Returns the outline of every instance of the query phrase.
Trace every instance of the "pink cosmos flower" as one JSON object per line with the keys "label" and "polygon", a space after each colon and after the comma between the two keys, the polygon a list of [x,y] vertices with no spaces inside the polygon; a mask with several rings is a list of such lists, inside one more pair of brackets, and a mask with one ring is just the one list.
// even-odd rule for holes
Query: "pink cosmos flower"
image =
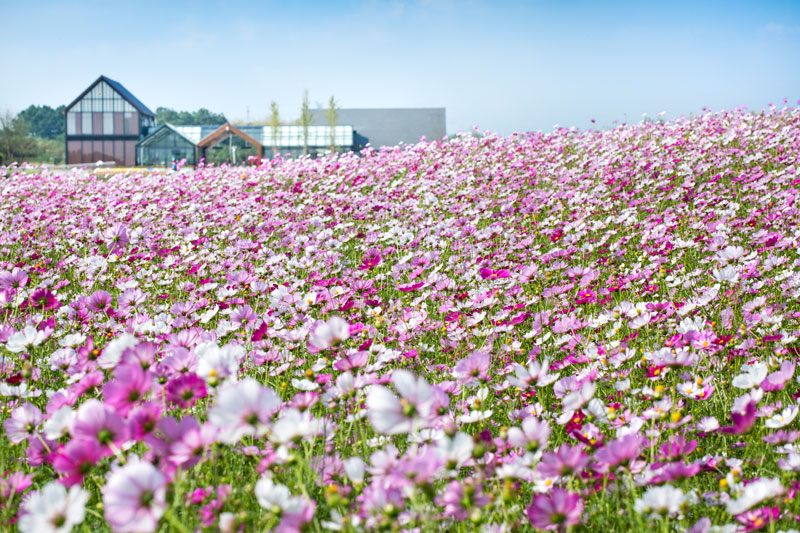
{"label": "pink cosmos flower", "polygon": [[151,374],[143,369],[138,365],[121,365],[116,368],[114,374],[114,380],[107,382],[103,388],[103,394],[107,405],[116,408],[120,415],[127,416],[131,409],[146,398],[152,382]]}
{"label": "pink cosmos flower", "polygon": [[595,452],[594,458],[599,464],[598,471],[607,471],[618,466],[626,467],[640,455],[642,449],[646,444],[645,438],[635,434],[629,434],[617,439],[609,442],[604,446]]}
{"label": "pink cosmos flower", "polygon": [[72,425],[70,432],[76,439],[94,442],[104,446],[113,445],[118,447],[127,440],[128,436],[127,426],[114,407],[103,403],[93,397],[80,406]]}
{"label": "pink cosmos flower", "polygon": [[475,380],[486,381],[488,377],[489,368],[491,363],[491,357],[488,353],[481,351],[475,351],[466,358],[459,361],[455,366],[453,370],[453,376],[458,379],[462,380],[465,384]]}
{"label": "pink cosmos flower", "polygon": [[87,309],[97,312],[107,313],[111,308],[113,300],[109,293],[104,290],[98,290],[88,297],[86,304]]}
{"label": "pink cosmos flower", "polygon": [[39,408],[30,403],[26,403],[12,410],[10,416],[4,423],[5,432],[6,436],[11,443],[16,444],[24,441],[30,436],[36,435],[39,431],[38,427],[44,418],[42,413]]}
{"label": "pink cosmos flower", "polygon": [[564,531],[568,528],[580,523],[584,506],[579,494],[570,492],[557,486],[550,495],[544,494],[536,494],[531,505],[526,508],[526,514],[533,525],[538,529]]}
{"label": "pink cosmos flower", "polygon": [[120,255],[130,241],[127,229],[123,224],[117,224],[116,226],[106,229],[103,234],[104,239],[108,248],[109,253]]}
{"label": "pink cosmos flower", "polygon": [[132,410],[129,414],[128,421],[129,419],[130,437],[133,440],[142,440],[154,430],[162,414],[162,409],[160,403],[156,403],[152,402],[145,402]]}
{"label": "pink cosmos flower", "polygon": [[742,531],[746,532],[760,530],[770,526],[771,524],[779,519],[781,513],[780,508],[776,507],[765,507],[749,510],[735,517],[737,521],[741,523],[744,527]]}
{"label": "pink cosmos flower", "polygon": [[169,460],[178,465],[188,468],[199,462],[203,454],[216,440],[218,429],[213,425],[206,423],[201,426],[191,429],[183,433],[178,441],[173,442],[170,446],[169,453],[170,451]]}
{"label": "pink cosmos flower", "polygon": [[0,289],[21,289],[28,283],[29,278],[26,272],[15,266],[11,271],[0,271]]}
{"label": "pink cosmos flower", "polygon": [[246,329],[253,329],[259,319],[258,316],[249,305],[242,305],[235,310],[230,316],[231,322],[239,327]]}
{"label": "pink cosmos flower", "polygon": [[82,483],[84,476],[88,474],[96,463],[103,458],[109,455],[108,448],[94,441],[86,440],[72,440],[58,450],[53,460],[53,468],[63,476],[58,481],[68,487]]}
{"label": "pink cosmos flower", "polygon": [[403,285],[396,287],[398,291],[405,292],[412,292],[423,287],[424,286],[424,282],[418,282],[418,283]]}
{"label": "pink cosmos flower", "polygon": [[342,371],[356,370],[366,365],[369,359],[370,353],[367,351],[362,351],[360,350],[345,356],[341,359],[335,361],[333,365],[335,369]]}
{"label": "pink cosmos flower", "polygon": [[779,370],[768,375],[760,385],[761,389],[765,391],[769,391],[782,390],[788,381],[793,377],[795,370],[795,363],[792,361],[786,360],[788,361],[783,361]]}
{"label": "pink cosmos flower", "polygon": [[483,494],[481,485],[467,479],[463,483],[458,481],[451,481],[447,486],[446,490],[438,499],[437,503],[444,508],[444,516],[453,518],[458,521],[462,521],[468,518],[470,511],[484,506],[489,503],[490,499],[487,495]]}
{"label": "pink cosmos flower", "polygon": [[544,449],[548,446],[551,429],[547,421],[541,421],[535,417],[529,416],[522,420],[521,428],[513,427],[508,430],[508,443],[513,446],[529,452],[534,452],[540,449]]}
{"label": "pink cosmos flower", "polygon": [[583,446],[579,444],[573,447],[563,443],[558,449],[553,452],[546,452],[542,457],[541,461],[537,467],[537,471],[545,478],[568,476],[581,471],[589,462],[589,457],[585,455]]}
{"label": "pink cosmos flower", "polygon": [[136,460],[135,456],[125,466],[112,470],[102,491],[106,519],[114,531],[120,533],[129,533],[152,532],[156,530],[160,519],[166,509],[166,477],[148,461]]}

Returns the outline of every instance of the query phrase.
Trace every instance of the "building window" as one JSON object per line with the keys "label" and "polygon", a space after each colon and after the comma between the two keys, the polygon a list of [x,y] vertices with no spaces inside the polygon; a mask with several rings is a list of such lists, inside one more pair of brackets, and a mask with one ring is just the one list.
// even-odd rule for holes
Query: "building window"
{"label": "building window", "polygon": [[81,130],[81,134],[85,135],[89,135],[93,133],[92,124],[92,112],[84,112],[80,114],[82,119]]}
{"label": "building window", "polygon": [[67,135],[73,135],[77,134],[77,113],[73,112],[69,112],[67,115]]}
{"label": "building window", "polygon": [[112,112],[103,112],[103,133],[106,135],[110,135],[114,133],[113,114]]}

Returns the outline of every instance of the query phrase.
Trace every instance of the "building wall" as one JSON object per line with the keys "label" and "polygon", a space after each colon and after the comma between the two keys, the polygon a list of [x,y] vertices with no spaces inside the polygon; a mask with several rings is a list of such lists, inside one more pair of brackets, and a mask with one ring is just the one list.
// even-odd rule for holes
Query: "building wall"
{"label": "building wall", "polygon": [[67,164],[90,164],[101,160],[107,162],[113,161],[119,166],[134,166],[136,162],[136,143],[146,134],[153,124],[153,118],[141,113],[106,82],[98,81],[79,100],[70,105],[65,114],[65,128],[66,160]]}
{"label": "building wall", "polygon": [[[374,149],[383,146],[392,146],[402,142],[406,144],[415,144],[424,136],[428,141],[440,139],[446,135],[446,119],[445,108],[349,109],[345,108],[338,110],[338,123],[352,125],[354,130],[354,150],[360,150],[369,142]],[[312,111],[315,125],[328,125],[325,116],[326,109]]]}

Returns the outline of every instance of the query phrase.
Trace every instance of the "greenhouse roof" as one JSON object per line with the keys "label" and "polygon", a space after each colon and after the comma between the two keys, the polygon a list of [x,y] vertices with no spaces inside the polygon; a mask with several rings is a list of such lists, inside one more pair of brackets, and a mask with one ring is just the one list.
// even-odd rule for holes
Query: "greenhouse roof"
{"label": "greenhouse roof", "polygon": [[[284,148],[300,147],[304,146],[303,137],[303,127],[298,125],[281,125],[279,131],[277,143],[273,143],[272,127],[268,126],[238,126],[238,130],[267,147],[275,145]],[[219,129],[222,125],[198,125],[176,126],[169,125],[171,128],[196,145]],[[308,126],[308,147],[326,147],[330,145],[330,126]],[[338,147],[353,146],[353,135],[354,131],[352,125],[336,125],[334,129],[334,142]]]}

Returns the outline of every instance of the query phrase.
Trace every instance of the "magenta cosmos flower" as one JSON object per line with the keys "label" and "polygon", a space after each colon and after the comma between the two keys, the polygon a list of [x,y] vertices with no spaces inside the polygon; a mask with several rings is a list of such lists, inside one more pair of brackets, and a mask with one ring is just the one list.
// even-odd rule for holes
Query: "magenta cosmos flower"
{"label": "magenta cosmos flower", "polygon": [[581,516],[584,507],[579,495],[556,486],[550,495],[542,494],[535,495],[532,504],[526,508],[527,515],[534,527],[539,529],[565,531],[569,527],[580,523]]}
{"label": "magenta cosmos flower", "polygon": [[478,271],[482,279],[493,279],[506,278],[510,277],[510,272],[508,269],[494,270],[487,268],[482,268]]}
{"label": "magenta cosmos flower", "polygon": [[166,386],[166,397],[169,402],[184,408],[192,407],[196,401],[207,396],[207,390],[205,381],[193,373],[187,373],[169,381]]}
{"label": "magenta cosmos flower", "polygon": [[381,258],[380,254],[376,254],[365,258],[362,261],[362,265],[358,266],[358,270],[366,270],[371,269],[380,264]]}

